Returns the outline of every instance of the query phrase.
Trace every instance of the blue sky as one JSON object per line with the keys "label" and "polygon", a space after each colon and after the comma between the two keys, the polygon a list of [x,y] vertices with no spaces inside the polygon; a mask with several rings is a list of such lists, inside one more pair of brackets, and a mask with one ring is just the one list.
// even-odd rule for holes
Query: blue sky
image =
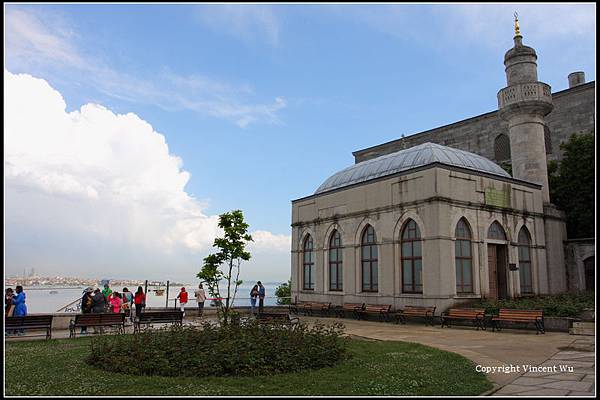
{"label": "blue sky", "polygon": [[[311,194],[328,176],[353,163],[353,151],[497,109],[496,92],[505,86],[503,55],[512,45],[514,10],[519,12],[524,43],[537,49],[539,78],[557,91],[566,88],[568,73],[583,70],[588,81],[595,80],[595,4],[503,5],[355,5],[195,5],[119,4],[41,5],[5,4],[5,70],[12,74],[26,74],[45,80],[65,100],[67,113],[77,111],[87,103],[98,104],[118,115],[133,113],[164,138],[170,155],[179,157],[181,164],[175,174],[185,171],[190,175],[183,189],[206,220],[228,210],[242,208],[253,231],[262,231],[264,257],[255,259],[264,281],[282,280],[289,275],[289,251],[284,245],[290,234],[291,200]],[[7,269],[19,272],[35,263],[36,270],[76,271],[77,261],[92,253],[110,265],[113,259],[93,253],[94,233],[66,260],[54,252],[84,227],[57,233],[51,226],[31,221],[31,231],[19,225],[19,219],[57,200],[50,190],[38,204],[25,205],[15,196],[6,221]],[[178,258],[178,277],[189,276],[209,249],[201,239],[179,252],[173,248],[166,259]],[[162,279],[160,266],[148,267],[151,253],[108,236],[104,248],[126,260],[138,259]],[[23,168],[5,183],[8,193],[33,167],[14,161]],[[44,257],[33,259],[26,250],[36,240]],[[135,176],[119,169],[119,181]],[[54,244],[39,245],[43,237],[52,237]],[[110,216],[110,202],[102,210]],[[115,275],[125,274],[122,268],[114,270]],[[5,86],[5,99],[12,100]]]}

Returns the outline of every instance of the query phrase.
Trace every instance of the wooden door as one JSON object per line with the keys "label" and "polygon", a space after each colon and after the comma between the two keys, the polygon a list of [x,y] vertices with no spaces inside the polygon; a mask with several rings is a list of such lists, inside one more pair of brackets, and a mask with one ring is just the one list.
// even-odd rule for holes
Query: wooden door
{"label": "wooden door", "polygon": [[488,259],[489,281],[489,289],[488,298],[493,299],[498,299],[498,291],[497,266],[497,249],[496,245],[488,244]]}
{"label": "wooden door", "polygon": [[507,246],[503,245],[497,245],[496,248],[496,259],[497,281],[497,295],[499,299],[508,299],[508,278],[507,269],[508,261]]}

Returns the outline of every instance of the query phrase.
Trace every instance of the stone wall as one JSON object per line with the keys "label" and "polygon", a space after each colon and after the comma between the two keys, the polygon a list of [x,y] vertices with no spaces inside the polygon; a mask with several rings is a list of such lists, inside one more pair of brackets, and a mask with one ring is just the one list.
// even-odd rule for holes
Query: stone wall
{"label": "stone wall", "polygon": [[594,238],[587,239],[576,239],[565,241],[565,255],[568,277],[568,289],[574,291],[583,291],[586,287],[584,261],[591,257],[595,257],[595,247]]}
{"label": "stone wall", "polygon": [[[496,162],[504,161],[495,158],[494,143],[497,136],[503,134],[508,134],[508,124],[499,117],[498,111],[494,111],[451,124],[408,136],[397,140],[354,152],[356,163],[428,142],[444,145],[476,153]],[[595,109],[595,81],[587,83],[552,94],[554,109],[545,119],[549,132],[551,152],[547,155],[548,159],[560,161],[562,154],[560,150],[560,144],[566,141],[574,133],[594,133]]]}

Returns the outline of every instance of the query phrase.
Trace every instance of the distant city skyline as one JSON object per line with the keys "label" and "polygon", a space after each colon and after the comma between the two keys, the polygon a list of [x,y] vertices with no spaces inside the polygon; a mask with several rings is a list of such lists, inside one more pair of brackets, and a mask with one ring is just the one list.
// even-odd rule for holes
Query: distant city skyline
{"label": "distant city skyline", "polygon": [[290,278],[291,240],[291,200],[312,194],[327,177],[353,163],[352,152],[497,109],[496,92],[504,86],[503,53],[512,45],[514,11],[518,11],[523,41],[538,51],[540,79],[550,84],[554,92],[567,88],[567,74],[583,70],[588,81],[595,80],[595,4],[42,4],[13,4],[4,6],[5,28],[5,274],[20,274],[24,268],[34,268],[37,274],[125,277],[193,282],[218,232],[218,214],[239,208],[243,211],[255,241],[248,246],[253,258],[242,266],[241,279],[284,282]]}

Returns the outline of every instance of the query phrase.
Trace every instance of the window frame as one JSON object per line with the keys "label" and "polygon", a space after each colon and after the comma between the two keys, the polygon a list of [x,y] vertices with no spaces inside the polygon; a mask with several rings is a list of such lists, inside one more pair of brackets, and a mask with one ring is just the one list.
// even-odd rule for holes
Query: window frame
{"label": "window frame", "polygon": [[[409,219],[404,225],[400,235],[401,263],[401,285],[402,293],[411,294],[423,294],[423,262],[422,258],[423,254],[422,250],[423,250],[421,233],[417,223],[413,219]],[[405,273],[405,261],[410,262],[411,274],[411,281],[410,290],[406,290],[407,285],[404,281]],[[415,275],[416,268],[414,263],[419,259],[421,266],[421,285],[416,284]],[[407,257],[404,253],[404,243],[410,243],[411,251],[411,255]],[[418,241],[421,249],[420,256],[415,256],[414,245]],[[411,238],[410,235],[410,231],[415,231],[415,237]],[[407,238],[404,237],[408,229],[409,234]],[[410,228],[411,223],[414,224],[414,229]],[[420,291],[416,288],[420,286]]]}
{"label": "window frame", "polygon": [[[302,286],[303,290],[308,290],[315,291],[315,279],[314,268],[315,262],[314,243],[311,235],[310,234],[305,237],[303,243],[302,260],[303,270],[302,268],[303,280],[303,284]],[[309,260],[307,263],[306,257],[308,251],[309,256]],[[306,273],[308,269],[308,279],[307,281]]]}
{"label": "window frame", "polygon": [[[472,236],[472,232],[468,223],[463,217],[457,223],[455,230],[455,260],[456,290],[456,294],[461,295],[465,295],[474,294],[473,259]],[[464,261],[466,260],[470,261],[470,286],[471,290],[465,290],[464,268]],[[463,242],[468,242],[469,250],[469,257],[462,255]],[[468,234],[465,236],[459,236],[459,230],[460,224],[464,225],[464,231]],[[459,266],[460,264],[460,286],[458,276]],[[457,248],[460,249],[460,254],[457,254]]]}
{"label": "window frame", "polygon": [[[338,230],[334,230],[330,236],[329,245],[328,263],[329,291],[343,291],[343,265],[342,246],[342,242],[341,235]],[[335,288],[332,284],[332,268],[336,270],[336,283]],[[332,260],[332,251],[330,250],[335,250],[336,256],[335,260]]]}
{"label": "window frame", "polygon": [[[533,279],[532,260],[531,251],[532,243],[531,236],[527,228],[524,225],[519,232],[517,241],[518,245],[519,278],[520,284],[520,293],[526,295],[534,295],[533,283]],[[527,274],[529,279],[530,285],[525,286],[524,281],[521,277],[525,274],[525,270],[524,266],[527,266]],[[527,249],[527,259],[522,259],[523,249]],[[525,238],[526,242],[521,239]],[[524,291],[524,286],[526,289]]]}
{"label": "window frame", "polygon": [[[377,272],[377,281],[373,283],[373,270],[378,270],[378,253],[376,232],[370,223],[363,229],[363,233],[361,236],[360,257],[361,263],[361,292],[378,292],[378,279],[379,275]],[[369,285],[365,286],[364,278],[365,274],[365,263],[367,263],[369,270]],[[364,258],[364,248],[369,247],[369,258]],[[368,241],[370,236],[372,236],[372,241]]]}

